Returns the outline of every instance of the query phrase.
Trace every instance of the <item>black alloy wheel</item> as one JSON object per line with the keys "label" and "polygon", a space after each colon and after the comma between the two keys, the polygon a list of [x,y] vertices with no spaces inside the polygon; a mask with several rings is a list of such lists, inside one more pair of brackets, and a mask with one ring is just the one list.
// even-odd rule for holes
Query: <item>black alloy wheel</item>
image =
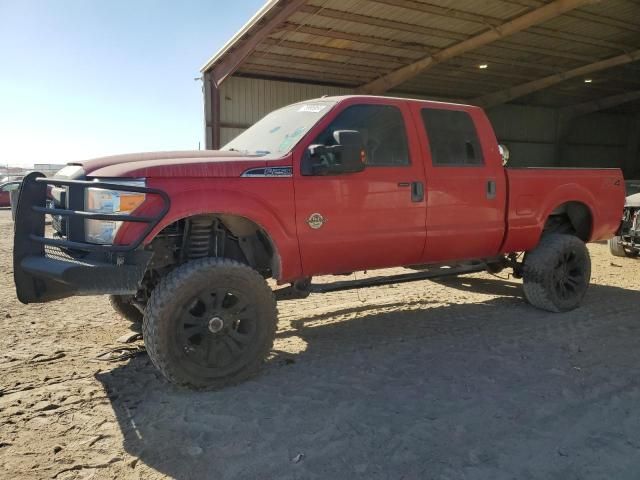
{"label": "black alloy wheel", "polygon": [[574,309],[580,305],[589,285],[591,273],[591,263],[588,251],[584,242],[576,236],[565,234],[549,234],[542,238],[536,248],[526,254],[523,269],[523,284],[525,297],[530,304],[541,309],[553,312],[562,312]]}
{"label": "black alloy wheel", "polygon": [[215,289],[205,289],[188,302],[182,312],[177,333],[182,343],[182,347],[188,359],[199,367],[219,369],[221,373],[234,364],[242,361],[244,356],[250,356],[255,342],[257,317],[254,310],[254,306],[250,304],[246,294],[242,292],[223,287]]}
{"label": "black alloy wheel", "polygon": [[148,353],[155,366],[172,382],[179,385],[197,389],[218,388],[245,380],[256,373],[271,349],[275,335],[277,320],[276,302],[272,291],[260,274],[246,265],[230,259],[206,258],[189,262],[177,268],[161,279],[153,291],[145,312],[143,327],[143,336]]}

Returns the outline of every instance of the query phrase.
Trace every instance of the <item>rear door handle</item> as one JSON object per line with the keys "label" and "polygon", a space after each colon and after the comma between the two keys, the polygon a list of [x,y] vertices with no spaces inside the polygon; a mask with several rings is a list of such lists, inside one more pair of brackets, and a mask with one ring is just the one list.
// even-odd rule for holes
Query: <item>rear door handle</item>
{"label": "rear door handle", "polygon": [[424,186],[423,182],[415,181],[411,183],[411,198],[412,202],[422,202],[424,199]]}
{"label": "rear door handle", "polygon": [[496,199],[497,189],[495,180],[491,179],[487,181],[486,194],[486,198],[489,199]]}

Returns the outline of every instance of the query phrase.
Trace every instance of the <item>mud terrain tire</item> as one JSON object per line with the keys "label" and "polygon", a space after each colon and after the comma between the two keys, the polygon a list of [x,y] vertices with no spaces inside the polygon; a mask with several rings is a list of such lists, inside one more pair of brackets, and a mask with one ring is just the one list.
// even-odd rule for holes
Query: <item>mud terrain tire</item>
{"label": "mud terrain tire", "polygon": [[563,234],[550,234],[542,239],[537,247],[525,256],[523,272],[524,292],[526,300],[535,307],[552,312],[563,312],[572,310],[579,306],[588,288],[591,272],[591,263],[588,251],[584,242],[575,236]]}
{"label": "mud terrain tire", "polygon": [[141,323],[143,319],[143,314],[140,310],[130,303],[131,296],[123,295],[109,295],[109,301],[113,309],[120,315],[127,320],[133,323]]}
{"label": "mud terrain tire", "polygon": [[154,364],[168,380],[177,385],[195,389],[215,389],[240,382],[256,374],[273,345],[277,323],[276,303],[272,291],[260,274],[246,265],[229,259],[206,258],[190,262],[174,270],[161,280],[153,291],[145,312],[143,324],[143,336],[148,354]]}
{"label": "mud terrain tire", "polygon": [[627,251],[624,247],[620,242],[621,239],[618,235],[608,240],[608,244],[610,252],[613,256],[620,257],[634,257],[635,255],[631,252]]}

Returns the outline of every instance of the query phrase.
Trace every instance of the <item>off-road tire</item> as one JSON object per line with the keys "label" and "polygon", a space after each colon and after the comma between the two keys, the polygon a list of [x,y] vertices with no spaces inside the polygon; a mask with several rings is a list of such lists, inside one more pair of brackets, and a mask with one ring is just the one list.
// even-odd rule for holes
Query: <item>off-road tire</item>
{"label": "off-road tire", "polygon": [[113,309],[124,318],[132,323],[141,323],[143,319],[143,313],[138,308],[131,304],[132,297],[127,295],[109,295],[109,301]]}
{"label": "off-road tire", "polygon": [[583,241],[573,235],[559,234],[550,234],[543,237],[537,247],[526,254],[523,269],[523,282],[525,299],[532,305],[538,308],[552,312],[563,312],[573,310],[579,306],[588,288],[591,272],[591,263],[588,251]]}
{"label": "off-road tire", "polygon": [[610,252],[613,256],[620,257],[636,257],[637,255],[633,252],[627,251],[621,243],[621,237],[616,236],[608,240],[608,244]]}
{"label": "off-road tire", "polygon": [[[194,389],[214,389],[241,382],[256,374],[273,346],[277,324],[277,309],[273,292],[261,275],[247,265],[228,259],[206,258],[189,262],[177,268],[160,280],[152,293],[144,315],[143,336],[147,352],[153,363],[169,381],[177,385]],[[236,347],[241,346],[244,358],[234,360],[233,348],[228,347],[227,353],[233,360],[224,368],[210,366],[210,351],[212,343],[208,343],[212,335],[222,335],[230,328],[225,318],[224,330],[215,333],[211,331],[213,319],[207,320],[209,310],[200,299],[216,304],[219,290],[232,290],[243,299],[251,313],[251,335],[248,344],[234,343]],[[204,311],[201,315],[205,322],[209,321],[208,328],[199,327],[199,333],[189,339],[185,329],[197,327],[185,326],[184,318],[194,318],[194,309],[198,302],[203,304]],[[205,347],[204,359],[193,357],[193,351]],[[223,342],[217,338],[212,340],[217,349]],[[231,320],[238,323],[236,334],[245,320]],[[200,346],[189,343],[200,336]],[[225,292],[223,297],[230,296],[234,296]],[[232,317],[234,313],[229,313],[226,317]],[[218,353],[213,356],[216,363]],[[200,362],[209,363],[203,366]]]}

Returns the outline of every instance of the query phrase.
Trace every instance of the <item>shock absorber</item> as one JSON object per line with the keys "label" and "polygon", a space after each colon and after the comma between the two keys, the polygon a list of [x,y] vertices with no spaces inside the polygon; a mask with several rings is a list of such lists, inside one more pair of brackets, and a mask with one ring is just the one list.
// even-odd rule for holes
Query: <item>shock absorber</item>
{"label": "shock absorber", "polygon": [[210,240],[214,222],[213,218],[201,216],[203,217],[195,217],[190,220],[189,245],[188,250],[188,258],[191,260],[201,258],[208,256],[210,248]]}

